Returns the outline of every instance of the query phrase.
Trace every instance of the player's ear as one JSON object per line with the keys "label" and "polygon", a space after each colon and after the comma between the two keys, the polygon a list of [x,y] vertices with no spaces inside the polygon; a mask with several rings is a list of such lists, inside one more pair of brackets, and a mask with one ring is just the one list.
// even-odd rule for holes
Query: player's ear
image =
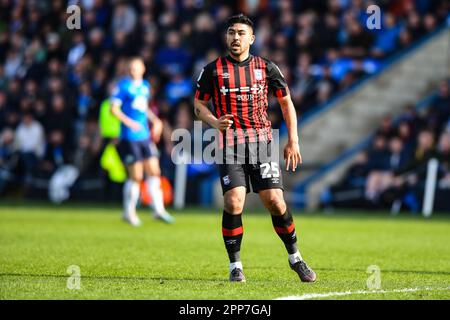
{"label": "player's ear", "polygon": [[254,43],[255,39],[255,35],[253,34],[252,33],[250,41],[250,45],[252,45]]}

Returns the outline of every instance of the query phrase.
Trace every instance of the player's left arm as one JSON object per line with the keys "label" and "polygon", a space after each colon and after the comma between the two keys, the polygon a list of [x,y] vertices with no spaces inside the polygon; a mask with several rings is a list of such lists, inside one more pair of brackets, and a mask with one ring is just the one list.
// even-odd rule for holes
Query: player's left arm
{"label": "player's left arm", "polygon": [[278,101],[280,105],[282,112],[284,120],[285,120],[288,132],[288,141],[284,149],[284,158],[286,162],[286,170],[288,170],[291,163],[291,165],[293,172],[298,165],[302,163],[302,157],[300,152],[299,143],[298,133],[297,128],[297,118],[296,111],[294,106],[290,94],[282,97],[278,97]]}
{"label": "player's left arm", "polygon": [[298,165],[302,163],[302,158],[300,153],[298,133],[297,130],[297,120],[296,111],[289,93],[289,89],[286,81],[278,66],[276,66],[273,62],[267,61],[267,69],[269,85],[270,89],[277,98],[281,108],[283,116],[287,126],[288,132],[288,141],[284,149],[284,157],[286,164],[286,170],[289,170],[290,164],[292,169],[294,172]]}
{"label": "player's left arm", "polygon": [[156,144],[160,139],[162,133],[163,127],[163,123],[155,114],[150,108],[148,108],[147,115],[147,117],[152,124],[152,136],[154,142],[155,140]]}

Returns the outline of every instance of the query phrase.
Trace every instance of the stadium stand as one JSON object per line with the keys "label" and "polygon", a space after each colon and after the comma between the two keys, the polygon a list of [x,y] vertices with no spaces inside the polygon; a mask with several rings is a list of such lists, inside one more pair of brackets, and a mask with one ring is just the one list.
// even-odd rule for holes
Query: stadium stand
{"label": "stadium stand", "polygon": [[[358,0],[300,1],[222,1],[212,2],[199,0],[165,1],[140,0],[136,1],[106,1],[102,0],[64,1],[6,1],[0,3],[0,195],[16,192],[30,196],[47,196],[48,181],[59,167],[72,163],[79,171],[80,177],[74,187],[79,189],[81,197],[87,198],[92,194],[81,190],[103,189],[106,183],[112,188],[122,179],[114,180],[101,161],[106,147],[113,137],[103,135],[99,127],[100,107],[107,97],[115,80],[124,74],[126,58],[131,55],[143,56],[148,72],[146,76],[152,85],[154,99],[151,106],[165,122],[165,129],[159,146],[163,152],[161,159],[163,174],[173,181],[174,167],[170,160],[171,143],[170,136],[172,128],[185,128],[191,131],[193,122],[192,105],[193,83],[203,65],[225,51],[221,40],[225,19],[234,12],[245,12],[255,20],[257,37],[253,52],[275,61],[287,78],[299,116],[313,111],[349,89],[363,77],[378,72],[391,56],[415,43],[438,28],[446,18],[448,3],[441,1],[404,0],[392,2],[382,0],[369,2],[378,4],[383,10],[383,29],[369,31],[365,26],[367,1]],[[211,174],[211,167],[190,167],[194,187],[189,201],[198,202],[197,191],[203,179]],[[67,13],[65,8],[70,4],[81,5],[81,30],[70,30],[66,28]],[[281,114],[277,104],[271,101],[269,113],[275,129],[281,127]],[[104,191],[105,198],[113,193]]]}
{"label": "stadium stand", "polygon": [[362,149],[356,157],[354,162],[348,169],[341,181],[325,189],[321,197],[321,205],[326,208],[339,207],[356,207],[380,209],[391,208],[393,212],[398,212],[402,207],[416,213],[421,210],[428,164],[429,160],[434,158],[439,160],[437,197],[441,200],[435,202],[438,210],[450,209],[450,204],[446,199],[449,193],[450,169],[449,165],[450,147],[450,82],[442,79],[437,92],[426,107],[418,110],[412,106],[407,106],[402,114],[395,121],[389,116],[384,117],[370,142],[368,147]]}

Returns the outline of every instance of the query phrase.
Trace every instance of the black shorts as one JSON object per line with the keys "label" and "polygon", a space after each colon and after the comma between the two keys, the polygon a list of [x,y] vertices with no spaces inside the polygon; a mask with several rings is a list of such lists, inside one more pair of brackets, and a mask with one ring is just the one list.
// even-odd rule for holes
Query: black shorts
{"label": "black shorts", "polygon": [[144,139],[146,140],[132,141],[120,140],[117,149],[122,161],[126,165],[130,165],[136,162],[144,160],[153,157],[158,157],[159,153],[155,144],[149,139]]}
{"label": "black shorts", "polygon": [[249,161],[249,156],[246,152],[245,159],[242,163],[230,164],[225,163],[218,165],[221,183],[223,194],[229,190],[239,186],[245,186],[248,194],[250,191],[250,182],[252,187],[253,192],[257,193],[261,190],[272,189],[280,189],[284,190],[282,179],[282,173],[278,161],[274,158],[261,160],[260,158],[254,159],[253,161]]}

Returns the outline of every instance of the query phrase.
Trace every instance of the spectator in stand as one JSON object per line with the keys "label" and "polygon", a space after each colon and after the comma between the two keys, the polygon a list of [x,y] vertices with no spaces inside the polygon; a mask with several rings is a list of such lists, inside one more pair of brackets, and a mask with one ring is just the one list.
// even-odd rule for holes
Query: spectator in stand
{"label": "spectator in stand", "polygon": [[425,121],[419,114],[414,105],[407,105],[405,108],[404,112],[399,117],[399,124],[400,126],[402,122],[406,122],[410,126],[410,130],[412,135],[416,135],[425,125]]}
{"label": "spectator in stand", "polygon": [[75,140],[77,140],[79,136],[84,129],[85,123],[88,117],[88,116],[92,115],[94,107],[94,100],[92,96],[92,90],[89,82],[83,82],[79,88],[79,94],[77,104],[77,117],[75,121]]}
{"label": "spectator in stand", "polygon": [[435,16],[432,14],[428,14],[430,13],[426,14],[423,20],[424,29],[427,34],[431,33],[435,30],[437,26],[437,22]]}
{"label": "spectator in stand", "polygon": [[315,97],[316,92],[315,92],[317,84],[318,79],[310,72],[311,64],[311,56],[307,53],[303,53],[298,57],[297,61],[297,65],[295,71],[295,81],[291,88],[293,88],[292,93],[293,101],[296,106],[301,106],[301,111],[304,112],[310,109],[313,105]]}
{"label": "spectator in stand", "polygon": [[433,158],[438,158],[438,155],[434,146],[434,135],[432,131],[428,130],[422,130],[418,136],[418,144],[413,157],[409,160],[405,166],[395,171],[395,176],[391,185],[382,196],[382,202],[393,205],[391,210],[398,211],[403,203],[407,205],[412,212],[418,212],[420,204],[419,200],[418,189],[424,183],[426,175],[428,161]]}
{"label": "spectator in stand", "polygon": [[403,49],[409,47],[413,41],[412,35],[410,31],[406,28],[404,28],[400,30],[398,41],[398,48]]}
{"label": "spectator in stand", "polygon": [[111,25],[112,28],[110,33],[115,34],[119,32],[123,33],[127,36],[133,32],[137,24],[137,13],[135,8],[131,5],[124,2],[119,2],[114,10]]}
{"label": "spectator in stand", "polygon": [[372,170],[368,175],[365,193],[367,199],[371,201],[377,201],[380,194],[389,188],[393,183],[394,177],[394,173],[405,166],[408,159],[404,149],[402,140],[398,137],[394,137],[389,140],[389,151],[380,167],[376,170]]}
{"label": "spectator in stand", "polygon": [[372,35],[365,31],[360,23],[354,18],[350,18],[346,23],[346,40],[343,46],[342,51],[345,56],[352,58],[362,58],[368,55],[368,50],[372,47],[373,39]]}
{"label": "spectator in stand", "polygon": [[190,60],[190,56],[186,49],[181,46],[181,41],[180,34],[176,31],[170,31],[167,36],[167,46],[162,48],[157,52],[156,57],[156,62],[162,73],[168,76],[175,76],[176,74],[183,73],[189,71]]}
{"label": "spectator in stand", "polygon": [[450,132],[446,131],[444,131],[441,135],[439,140],[438,149],[438,158],[440,162],[440,177],[448,183],[450,183]]}
{"label": "spectator in stand", "polygon": [[406,28],[409,32],[410,33],[413,40],[415,40],[422,36],[424,34],[424,30],[421,22],[421,18],[417,12],[413,10],[408,14],[407,19],[407,23]]}
{"label": "spectator in stand", "polygon": [[435,141],[435,137],[433,132],[428,129],[423,129],[418,135],[417,139],[418,143],[413,156],[409,163],[403,168],[400,171],[404,173],[417,168],[422,164],[432,158],[436,156]]}
{"label": "spectator in stand", "polygon": [[369,156],[368,167],[370,171],[383,170],[384,166],[385,168],[386,159],[388,156],[387,145],[387,141],[385,136],[381,135],[376,135],[369,150]]}
{"label": "spectator in stand", "polygon": [[105,42],[105,36],[104,32],[101,28],[97,27],[95,27],[90,31],[88,36],[87,53],[93,57],[93,60],[96,65],[100,63],[104,49],[106,49]]}
{"label": "spectator in stand", "polygon": [[399,123],[397,130],[398,136],[402,141],[406,155],[409,157],[413,154],[415,147],[416,142],[415,139],[414,133],[412,131],[410,123],[408,121],[404,120]]}
{"label": "spectator in stand", "polygon": [[377,33],[375,36],[374,46],[372,50],[372,54],[377,57],[383,57],[395,51],[397,47],[398,43],[398,39],[401,29],[397,23],[396,19],[394,15],[387,12],[384,16],[383,27],[382,31]]}
{"label": "spectator in stand", "polygon": [[8,166],[8,162],[10,161],[13,156],[15,152],[14,139],[14,131],[10,128],[4,128],[0,133],[0,167],[4,168]]}
{"label": "spectator in stand", "polygon": [[367,182],[367,176],[369,172],[368,159],[368,153],[365,151],[361,151],[356,155],[354,163],[348,168],[343,178],[336,184],[324,190],[321,195],[321,206],[325,208],[329,208],[339,201],[339,195],[341,192],[345,194],[349,191],[354,190],[360,191],[358,193],[364,194],[365,187]]}
{"label": "spectator in stand", "polygon": [[169,104],[173,106],[178,103],[182,99],[191,97],[193,93],[192,86],[192,81],[190,78],[184,77],[182,73],[177,72],[171,80],[167,83],[165,91],[166,98]]}
{"label": "spectator in stand", "polygon": [[188,44],[191,50],[191,51],[195,52],[197,57],[203,57],[204,53],[211,49],[220,47],[220,39],[217,39],[215,32],[215,23],[212,17],[209,13],[200,13],[195,19],[193,27],[193,31]]}
{"label": "spectator in stand", "polygon": [[438,158],[438,156],[434,144],[434,133],[429,130],[424,130],[419,133],[418,138],[418,144],[413,156],[404,166],[395,171],[395,176],[394,185],[398,188],[402,187],[406,185],[416,185],[419,180],[424,180],[426,173],[426,166],[429,160],[433,158]]}
{"label": "spectator in stand", "polygon": [[0,128],[2,128],[6,127],[6,120],[8,112],[9,111],[7,105],[7,96],[6,92],[0,90]]}
{"label": "spectator in stand", "polygon": [[31,113],[26,113],[22,115],[22,120],[16,130],[15,135],[15,144],[19,154],[19,162],[23,171],[24,183],[29,184],[34,170],[38,162],[44,154],[45,146],[45,138],[43,126],[38,122],[36,121]]}
{"label": "spectator in stand", "polygon": [[441,80],[439,87],[438,94],[431,103],[431,107],[432,107],[434,112],[435,112],[438,119],[438,128],[441,129],[444,124],[449,120],[450,114],[450,86],[448,80]]}
{"label": "spectator in stand", "polygon": [[77,144],[77,148],[73,156],[73,165],[78,169],[81,176],[91,176],[98,173],[98,164],[99,146],[94,144],[90,139],[89,135],[85,133],[82,133],[79,138]]}
{"label": "spectator in stand", "polygon": [[69,50],[67,58],[67,61],[70,66],[76,65],[80,60],[86,51],[87,49],[83,33],[79,32],[74,35],[72,42],[72,46]]}
{"label": "spectator in stand", "polygon": [[66,100],[64,98],[61,94],[56,94],[51,99],[51,107],[45,120],[44,124],[46,132],[48,133],[54,130],[60,130],[68,134],[72,134],[72,127],[74,124],[74,119],[72,115],[67,108]]}
{"label": "spectator in stand", "polygon": [[384,137],[387,139],[389,139],[395,135],[395,129],[393,125],[392,115],[387,115],[383,117],[381,121],[378,129],[376,134]]}
{"label": "spectator in stand", "polygon": [[9,180],[13,180],[11,178],[14,170],[17,164],[17,155],[15,151],[14,140],[14,132],[11,128],[6,128],[0,132],[0,195],[2,194]]}
{"label": "spectator in stand", "polygon": [[65,136],[63,131],[58,129],[54,129],[49,133],[48,137],[48,141],[45,147],[45,151],[44,156],[38,166],[39,174],[45,177],[49,177],[55,172],[57,168],[69,162],[69,157],[67,148],[65,146]]}

